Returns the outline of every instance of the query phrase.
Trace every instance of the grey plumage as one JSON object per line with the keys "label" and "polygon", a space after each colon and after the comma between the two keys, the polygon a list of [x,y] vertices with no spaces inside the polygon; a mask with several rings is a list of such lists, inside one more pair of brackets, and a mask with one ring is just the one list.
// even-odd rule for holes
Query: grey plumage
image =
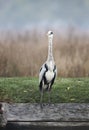
{"label": "grey plumage", "polygon": [[41,106],[42,108],[43,94],[46,90],[47,91],[49,92],[49,104],[50,102],[50,92],[55,79],[57,74],[57,70],[54,60],[52,50],[52,46],[53,42],[52,44],[53,37],[53,33],[54,32],[50,31],[48,33],[48,43],[49,41],[48,46],[48,56],[47,60],[42,66],[40,70],[39,77],[39,88],[41,93],[40,104],[41,102]]}

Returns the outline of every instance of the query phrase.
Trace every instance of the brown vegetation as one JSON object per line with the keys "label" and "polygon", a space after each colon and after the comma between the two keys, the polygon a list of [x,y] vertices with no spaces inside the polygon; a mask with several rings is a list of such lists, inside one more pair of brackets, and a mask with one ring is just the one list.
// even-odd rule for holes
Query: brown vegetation
{"label": "brown vegetation", "polygon": [[[48,40],[46,35],[44,34],[48,31],[43,31],[43,32],[35,30],[29,30],[31,31],[13,32],[9,32],[11,31],[5,32],[0,32],[0,76],[38,76],[40,67],[47,57],[48,48]],[[86,34],[82,33],[77,33],[74,31],[70,29],[69,29],[67,33],[65,34],[64,35],[55,30],[54,35],[55,33],[54,38],[53,43],[54,41],[53,48],[54,46],[53,51],[58,70],[58,76],[63,77],[80,77],[89,76],[89,57],[88,59],[89,53],[89,36],[86,32]]]}

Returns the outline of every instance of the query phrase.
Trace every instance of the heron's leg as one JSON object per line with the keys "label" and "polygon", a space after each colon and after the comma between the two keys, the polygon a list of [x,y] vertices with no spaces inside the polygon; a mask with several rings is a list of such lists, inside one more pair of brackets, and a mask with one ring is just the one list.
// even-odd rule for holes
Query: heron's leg
{"label": "heron's leg", "polygon": [[49,89],[48,94],[48,102],[50,106],[51,101],[51,97],[50,99],[51,95],[51,91]]}
{"label": "heron's leg", "polygon": [[41,108],[43,108],[43,89],[41,92],[40,103]]}
{"label": "heron's leg", "polygon": [[48,92],[48,102],[50,106],[51,101],[50,97],[51,93],[51,90],[50,85],[49,83]]}

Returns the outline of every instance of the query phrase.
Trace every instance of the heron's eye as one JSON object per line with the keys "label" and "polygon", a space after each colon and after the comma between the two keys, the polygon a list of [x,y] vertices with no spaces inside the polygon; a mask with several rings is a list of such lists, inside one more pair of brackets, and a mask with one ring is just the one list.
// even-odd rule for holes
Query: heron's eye
{"label": "heron's eye", "polygon": [[53,32],[49,33],[52,34],[53,34]]}

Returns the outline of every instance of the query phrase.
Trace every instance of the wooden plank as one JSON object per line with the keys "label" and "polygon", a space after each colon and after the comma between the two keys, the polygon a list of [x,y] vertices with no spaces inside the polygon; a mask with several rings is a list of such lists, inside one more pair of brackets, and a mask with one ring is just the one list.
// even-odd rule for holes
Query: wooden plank
{"label": "wooden plank", "polygon": [[39,104],[27,104],[29,103],[25,104],[21,103],[22,104],[7,104],[7,120],[10,121],[14,121],[31,122],[40,122],[38,121],[45,122],[77,122],[75,121],[84,122],[89,122],[89,104],[84,104],[86,103],[81,104],[75,103],[71,103],[65,104],[67,103],[55,104],[51,104],[50,106],[46,104],[44,104],[44,108],[42,109],[41,109]]}
{"label": "wooden plank", "polygon": [[50,130],[54,129],[63,130],[73,130],[78,129],[85,130],[89,130],[89,104],[81,103],[83,104],[73,103],[69,103],[51,104],[52,105],[44,104],[44,105],[43,109],[41,109],[39,104],[19,103],[11,104],[4,103],[3,105],[5,114],[5,117],[7,121],[6,129],[9,130],[24,129],[28,130],[29,129],[33,130],[37,129],[41,130],[41,129],[45,130],[50,129]]}

